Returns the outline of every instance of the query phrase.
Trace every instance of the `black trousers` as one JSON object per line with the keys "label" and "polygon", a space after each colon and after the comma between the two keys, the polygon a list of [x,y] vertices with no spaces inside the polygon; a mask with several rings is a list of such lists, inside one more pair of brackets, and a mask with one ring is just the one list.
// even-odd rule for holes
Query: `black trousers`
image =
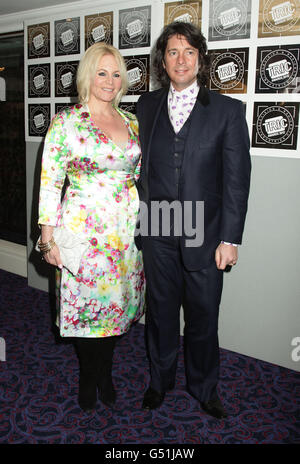
{"label": "black trousers", "polygon": [[142,237],[142,243],[147,290],[146,335],[148,352],[150,360],[151,385],[156,391],[163,392],[173,387],[175,381],[180,332],[180,308],[182,304],[184,311],[184,349],[186,378],[188,391],[199,401],[207,401],[215,397],[219,374],[218,318],[223,282],[223,272],[217,269],[214,261],[209,268],[198,271],[187,271],[183,264],[178,237]]}

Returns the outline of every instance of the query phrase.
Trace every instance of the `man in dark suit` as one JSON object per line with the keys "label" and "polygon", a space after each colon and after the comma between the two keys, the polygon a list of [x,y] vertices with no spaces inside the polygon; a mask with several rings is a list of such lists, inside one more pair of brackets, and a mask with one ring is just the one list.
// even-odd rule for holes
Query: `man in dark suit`
{"label": "man in dark suit", "polygon": [[[150,385],[144,396],[143,409],[155,409],[162,404],[166,391],[174,388],[180,331],[180,306],[184,307],[184,350],[187,386],[188,390],[200,403],[203,410],[216,418],[225,418],[227,414],[217,393],[219,369],[218,316],[225,268],[236,264],[238,258],[237,245],[241,243],[248,200],[251,167],[249,151],[249,138],[242,102],[208,90],[205,86],[208,78],[209,64],[206,41],[198,28],[188,23],[175,22],[165,27],[156,44],[154,67],[162,88],[141,96],[137,105],[142,153],[142,167],[138,187],[141,204],[147,207],[148,234],[144,228],[136,243],[143,251],[147,288],[146,329],[151,378]],[[154,218],[158,203],[162,205],[160,221],[155,220],[155,233],[153,233]],[[168,210],[174,213],[166,220],[166,203],[175,207]],[[183,207],[178,217],[178,205]],[[191,239],[191,229],[195,239]]]}

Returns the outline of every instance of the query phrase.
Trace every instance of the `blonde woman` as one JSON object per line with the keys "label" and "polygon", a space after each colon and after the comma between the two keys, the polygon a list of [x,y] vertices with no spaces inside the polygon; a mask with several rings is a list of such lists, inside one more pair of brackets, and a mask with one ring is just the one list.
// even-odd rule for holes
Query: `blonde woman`
{"label": "blonde woman", "polygon": [[[59,285],[59,324],[61,337],[74,337],[80,363],[79,390],[79,404],[84,411],[90,412],[96,407],[97,391],[103,403],[112,408],[117,398],[112,379],[112,364],[114,347],[118,336],[127,332],[132,324],[142,316],[144,305],[144,276],[142,258],[134,243],[134,233],[139,204],[135,182],[139,176],[140,158],[140,148],[138,140],[138,128],[135,116],[118,108],[118,104],[127,90],[127,73],[123,58],[117,49],[104,43],[97,43],[87,49],[78,67],[77,84],[80,103],[59,113],[54,117],[46,137],[42,163],[39,209],[39,223],[41,227],[41,239],[39,245],[45,259],[48,263],[58,267]],[[86,241],[88,246],[80,261],[79,269],[75,274],[63,266],[59,248],[53,238],[54,228],[62,228],[69,233]],[[61,201],[61,192],[67,176],[68,186]]]}

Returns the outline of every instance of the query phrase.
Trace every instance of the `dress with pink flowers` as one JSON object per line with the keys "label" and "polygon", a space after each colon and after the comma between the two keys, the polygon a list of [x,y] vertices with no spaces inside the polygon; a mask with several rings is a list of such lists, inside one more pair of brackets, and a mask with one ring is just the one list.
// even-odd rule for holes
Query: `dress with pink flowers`
{"label": "dress with pink flowers", "polygon": [[[65,268],[57,273],[59,291],[58,298],[58,323],[62,337],[102,337],[119,335],[128,331],[132,323],[143,315],[145,282],[141,252],[137,250],[134,241],[134,233],[139,205],[138,195],[135,183],[139,175],[141,153],[138,140],[138,127],[136,117],[130,113],[117,109],[128,129],[128,144],[124,151],[93,124],[87,105],[78,104],[63,111],[54,117],[46,136],[42,162],[39,211],[39,224],[58,226],[62,225],[73,233],[81,236],[89,242],[88,250],[81,260],[78,274],[74,275]],[[66,175],[68,180],[68,186],[62,202],[61,195]]]}

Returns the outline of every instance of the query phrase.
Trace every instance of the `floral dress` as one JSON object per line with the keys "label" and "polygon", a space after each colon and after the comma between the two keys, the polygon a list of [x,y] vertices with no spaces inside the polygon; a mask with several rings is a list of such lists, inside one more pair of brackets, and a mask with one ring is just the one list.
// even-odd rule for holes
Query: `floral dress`
{"label": "floral dress", "polygon": [[[139,177],[140,161],[140,152],[137,121],[134,115],[117,109],[128,129],[128,144],[124,151],[94,125],[87,105],[78,104],[61,112],[54,117],[46,136],[42,162],[39,210],[39,224],[64,227],[73,233],[84,237],[89,243],[88,249],[81,260],[78,274],[74,275],[65,268],[57,272],[60,288],[58,317],[61,337],[102,337],[119,335],[128,331],[132,323],[143,315],[145,282],[141,252],[137,250],[134,241],[134,232],[139,206],[139,201],[135,181]],[[62,201],[61,196],[66,176],[68,185]]]}

